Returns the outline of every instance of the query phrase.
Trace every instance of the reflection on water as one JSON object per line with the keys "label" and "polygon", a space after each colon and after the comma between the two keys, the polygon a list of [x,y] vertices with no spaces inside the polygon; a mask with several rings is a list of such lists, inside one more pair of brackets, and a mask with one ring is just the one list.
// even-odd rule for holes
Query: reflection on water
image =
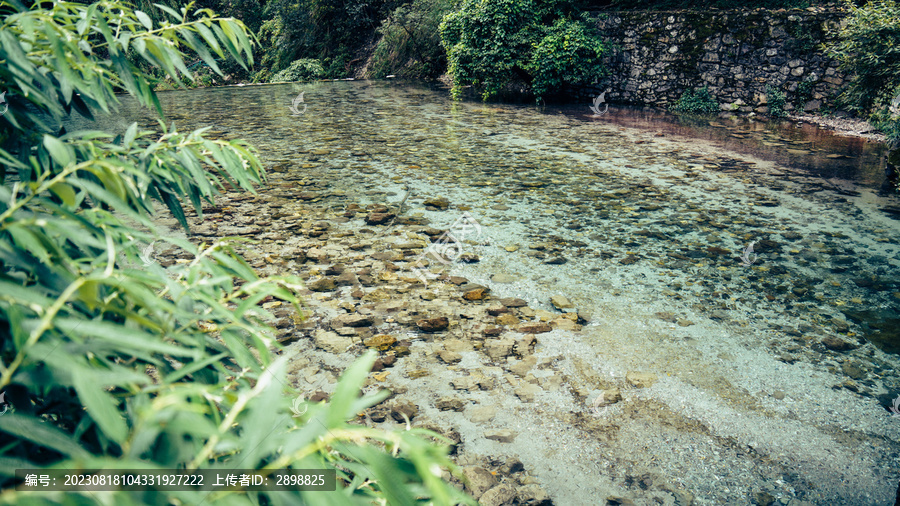
{"label": "reflection on water", "polygon": [[832,132],[807,123],[798,124],[786,120],[766,123],[741,119],[708,119],[685,116],[674,116],[652,109],[622,108],[619,113],[603,119],[622,126],[649,129],[668,135],[679,135],[712,142],[725,149],[754,156],[805,172],[815,177],[847,179],[868,187],[879,187],[884,179],[886,145],[861,138],[836,135]]}
{"label": "reflection on water", "polygon": [[[673,337],[688,342],[704,338],[695,320],[698,315],[731,327],[743,346],[771,352],[781,365],[807,361],[847,379],[839,388],[882,400],[900,392],[895,353],[900,352],[900,270],[899,223],[881,209],[898,203],[876,193],[883,181],[883,145],[835,135],[810,127],[717,120],[697,123],[642,109],[613,107],[603,117],[592,117],[588,107],[552,107],[450,102],[445,91],[394,83],[338,82],[221,88],[160,94],[166,115],[183,129],[210,126],[209,136],[246,139],[258,148],[271,177],[265,194],[286,204],[302,201],[340,209],[350,203],[397,203],[408,184],[412,190],[409,202],[437,224],[449,225],[457,215],[420,209],[425,197],[447,197],[457,211],[470,211],[494,242],[472,276],[484,282],[504,271],[522,274],[530,283],[510,286],[526,291],[537,285],[569,295],[586,314],[605,315],[638,307],[671,325]],[[684,343],[656,344],[679,376],[692,366]],[[146,113],[129,106],[113,121],[120,130],[133,120],[155,126]],[[711,378],[692,378],[689,384],[722,392],[726,387]],[[750,266],[740,258],[751,242],[759,259]],[[304,112],[290,110],[299,93],[303,93]],[[852,356],[868,339],[878,347]],[[854,358],[835,357],[834,350]]]}

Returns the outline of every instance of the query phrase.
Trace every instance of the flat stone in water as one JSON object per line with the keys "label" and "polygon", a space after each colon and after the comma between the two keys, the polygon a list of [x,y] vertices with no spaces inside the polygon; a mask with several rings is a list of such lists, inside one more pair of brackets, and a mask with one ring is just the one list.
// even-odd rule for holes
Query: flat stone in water
{"label": "flat stone in water", "polygon": [[550,299],[552,305],[558,309],[562,310],[563,309],[573,308],[574,306],[569,299],[564,296],[560,295],[553,295]]}

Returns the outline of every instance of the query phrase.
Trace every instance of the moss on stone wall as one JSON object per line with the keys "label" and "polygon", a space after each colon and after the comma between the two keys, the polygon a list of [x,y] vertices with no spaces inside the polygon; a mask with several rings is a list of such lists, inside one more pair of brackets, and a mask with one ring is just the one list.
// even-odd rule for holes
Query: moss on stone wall
{"label": "moss on stone wall", "polygon": [[611,74],[599,84],[582,90],[588,96],[610,88],[608,100],[623,103],[649,104],[666,107],[679,98],[686,90],[705,86],[727,110],[767,112],[765,89],[767,85],[786,92],[790,102],[787,107],[818,108],[846,81],[836,64],[817,49],[826,36],[825,25],[839,23],[844,13],[839,7],[772,11],[762,10],[694,11],[654,12],[650,11],[610,13],[597,24],[609,40],[619,42],[606,61]]}

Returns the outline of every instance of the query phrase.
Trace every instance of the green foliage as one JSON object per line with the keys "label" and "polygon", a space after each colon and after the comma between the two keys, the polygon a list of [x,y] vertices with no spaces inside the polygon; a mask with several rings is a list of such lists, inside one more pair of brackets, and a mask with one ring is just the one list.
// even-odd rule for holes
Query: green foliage
{"label": "green foliage", "polygon": [[[7,15],[0,27],[0,77],[10,109],[0,118],[0,388],[11,409],[1,417],[0,481],[5,504],[81,504],[98,500],[97,492],[17,493],[9,487],[16,468],[335,468],[341,488],[330,495],[276,492],[102,492],[102,499],[110,504],[300,504],[328,501],[334,504],[383,503],[414,496],[440,504],[475,503],[437,477],[438,467],[452,468],[446,448],[426,441],[435,434],[424,431],[387,432],[348,424],[346,420],[386,397],[386,393],[357,397],[375,357],[370,353],[346,370],[329,402],[311,405],[302,417],[290,416],[296,393],[285,382],[288,356],[280,356],[261,301],[275,298],[301,310],[296,295],[300,280],[288,277],[260,278],[236,252],[233,240],[197,245],[187,240],[160,236],[150,219],[155,201],[164,203],[185,228],[189,226],[180,202],[187,198],[197,213],[224,187],[252,191],[264,178],[255,150],[244,142],[206,139],[202,130],[182,134],[161,120],[159,133],[132,126],[118,136],[96,131],[61,134],[59,125],[73,109],[83,115],[116,112],[121,90],[162,114],[142,65],[157,67],[176,79],[194,80],[180,49],[191,50],[221,75],[216,60],[229,55],[242,64],[253,60],[248,28],[235,19],[217,18],[211,11],[163,8],[168,19],[161,23],[119,1],[107,0],[90,5],[62,2],[32,8],[0,1]],[[140,243],[164,242],[190,260],[165,269],[152,261],[139,266]]]}
{"label": "green foliage", "polygon": [[289,67],[272,76],[269,82],[284,82],[305,81],[318,79],[324,76],[325,72],[321,64],[318,60],[310,59],[300,59],[291,63]]}
{"label": "green foliage", "polygon": [[398,7],[382,23],[378,31],[382,37],[377,44],[372,60],[371,76],[378,78],[391,74],[395,74],[405,77],[434,77],[440,74],[446,66],[446,56],[440,42],[439,27],[442,19],[451,9],[450,0],[414,0],[412,3]]}
{"label": "green foliage", "polygon": [[[173,87],[183,86],[187,87],[220,85],[248,78],[250,74],[249,69],[242,66],[240,62],[228,54],[215,60],[224,77],[208,66],[199,55],[188,47],[180,47],[185,55],[185,64],[196,78],[192,81],[183,78],[178,82],[164,72],[149,64],[143,64],[139,57],[132,60],[146,73],[152,77],[151,81],[157,89],[169,89]],[[254,0],[196,0],[192,2],[181,0],[137,0],[133,2],[135,10],[143,11],[155,27],[170,21],[166,12],[156,6],[156,4],[178,11],[184,6],[190,11],[204,9],[208,9],[217,13],[223,17],[234,17],[240,20],[254,33],[258,30],[262,21],[262,7]]]}
{"label": "green foliage", "polygon": [[786,97],[784,93],[771,85],[767,85],[765,90],[770,116],[777,118],[782,118],[786,116],[785,106],[786,102]]}
{"label": "green foliage", "polygon": [[900,85],[887,93],[883,93],[873,107],[868,119],[874,127],[885,134],[892,149],[896,150],[900,149]]}
{"label": "green foliage", "polygon": [[266,3],[265,17],[277,26],[270,27],[271,38],[264,42],[264,53],[271,53],[270,58],[280,64],[270,68],[273,73],[281,70],[291,62],[300,58],[315,58],[321,61],[327,77],[334,78],[345,77],[355,51],[369,41],[388,11],[383,11],[387,3],[379,0],[272,0]]}
{"label": "green foliage", "polygon": [[786,44],[786,48],[794,53],[807,54],[817,51],[825,37],[825,31],[820,23],[806,21],[808,22],[793,22],[788,29],[792,37]]}
{"label": "green foliage", "polygon": [[282,18],[277,16],[263,22],[258,33],[261,49],[261,69],[253,75],[252,82],[269,82],[273,74],[285,68],[291,63],[295,51],[287,39],[289,35],[285,32]]}
{"label": "green foliage", "polygon": [[685,91],[676,103],[672,105],[670,109],[676,112],[692,114],[716,114],[720,109],[719,105],[711,95],[707,86],[701,88]]}
{"label": "green foliage", "polygon": [[480,0],[463,0],[458,9],[445,16],[440,28],[442,43],[447,53],[449,74],[453,81],[453,95],[458,98],[464,86],[475,85],[482,87],[482,98],[486,100],[495,95],[515,77],[533,86],[533,91],[539,96],[564,84],[593,81],[601,75],[600,56],[603,51],[603,43],[598,35],[592,34],[587,24],[566,18],[573,4],[565,1],[540,2],[529,0],[503,0],[488,2]]}
{"label": "green foliage", "polygon": [[900,87],[900,4],[893,0],[870,1],[860,8],[849,2],[845,5],[848,13],[844,23],[837,33],[839,39],[827,48],[828,54],[839,61],[843,69],[853,76],[849,86],[839,98],[847,108],[858,113],[871,115],[872,120],[895,141],[900,139],[897,135],[898,128],[886,109]]}
{"label": "green foliage", "polygon": [[525,68],[533,77],[532,88],[537,97],[562,88],[564,84],[588,83],[604,74],[604,69],[600,63],[605,47],[599,38],[591,35],[585,23],[559,18],[550,29],[545,30],[545,36],[537,43]]}
{"label": "green foliage", "polygon": [[812,98],[814,89],[817,83],[815,80],[806,79],[799,83],[795,94],[794,101],[795,107],[802,108],[805,103],[809,102]]}

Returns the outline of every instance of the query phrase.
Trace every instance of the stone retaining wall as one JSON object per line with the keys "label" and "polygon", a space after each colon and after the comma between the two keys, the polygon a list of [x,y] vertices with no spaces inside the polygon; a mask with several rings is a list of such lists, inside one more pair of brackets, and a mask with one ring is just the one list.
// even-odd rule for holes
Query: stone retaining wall
{"label": "stone retaining wall", "polygon": [[837,28],[845,14],[840,7],[820,8],[791,10],[677,11],[662,12],[656,11],[603,13],[598,27],[615,46],[606,61],[610,74],[598,83],[573,89],[577,97],[584,100],[608,89],[607,102],[640,104],[667,107],[678,99],[685,90],[706,85],[724,110],[767,113],[766,85],[770,85],[782,91],[787,97],[786,111],[795,110],[794,104],[806,111],[816,110],[832,101],[846,79],[835,61],[824,55],[818,45],[829,38],[828,31]]}

